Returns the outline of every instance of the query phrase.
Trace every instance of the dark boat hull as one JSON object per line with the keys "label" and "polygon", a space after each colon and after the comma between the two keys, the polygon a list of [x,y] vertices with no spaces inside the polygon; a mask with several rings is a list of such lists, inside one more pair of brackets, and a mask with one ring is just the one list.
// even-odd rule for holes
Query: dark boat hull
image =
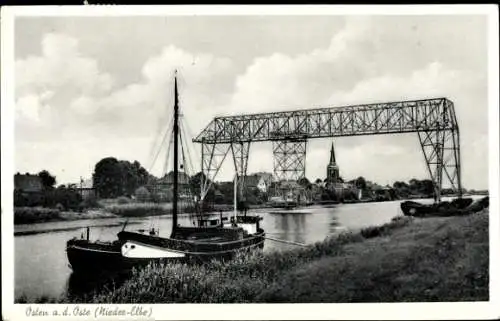
{"label": "dark boat hull", "polygon": [[[101,244],[84,240],[75,239],[68,241],[66,250],[69,263],[74,273],[79,274],[92,274],[124,272],[136,267],[144,266],[150,263],[173,263],[177,262],[186,263],[201,263],[212,260],[217,259],[227,260],[232,259],[237,252],[250,251],[256,249],[263,249],[264,245],[265,235],[263,231],[259,234],[236,241],[237,242],[207,243],[202,244],[181,240],[175,240],[149,236],[143,234],[123,231],[119,233],[119,240],[109,244]],[[138,258],[126,257],[122,255],[121,248],[128,241],[133,241],[149,245],[153,245],[164,248],[170,248],[185,253],[184,257],[155,258]]]}
{"label": "dark boat hull", "polygon": [[117,242],[105,245],[83,240],[73,239],[75,240],[68,240],[66,248],[67,256],[70,266],[75,273],[80,273],[91,274],[103,272],[110,272],[126,268],[125,263],[121,254],[121,243]]}
{"label": "dark boat hull", "polygon": [[476,212],[488,206],[488,199],[486,198],[473,202],[472,198],[459,198],[449,202],[443,202],[431,204],[423,204],[412,201],[406,201],[401,203],[400,208],[406,216],[422,217],[435,216],[445,216],[464,215]]}

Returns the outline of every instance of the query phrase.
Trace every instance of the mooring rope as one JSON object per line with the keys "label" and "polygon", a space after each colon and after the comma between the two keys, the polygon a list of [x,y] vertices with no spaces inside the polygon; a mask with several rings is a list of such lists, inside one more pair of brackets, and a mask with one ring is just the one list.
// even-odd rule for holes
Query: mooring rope
{"label": "mooring rope", "polygon": [[265,236],[267,237],[264,238],[272,241],[284,243],[298,246],[307,247],[308,247],[308,245],[303,243],[301,243],[290,241],[278,239],[273,238]]}

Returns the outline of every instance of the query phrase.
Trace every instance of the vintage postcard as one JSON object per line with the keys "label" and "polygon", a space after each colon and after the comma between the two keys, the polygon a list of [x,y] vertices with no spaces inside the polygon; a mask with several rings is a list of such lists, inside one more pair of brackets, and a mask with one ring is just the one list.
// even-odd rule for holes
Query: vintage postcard
{"label": "vintage postcard", "polygon": [[498,7],[485,5],[442,6],[85,6],[75,7],[3,7],[1,12],[2,70],[2,318],[9,320],[248,320],[365,319],[487,319],[499,317],[498,269],[499,237],[498,198],[499,192]]}

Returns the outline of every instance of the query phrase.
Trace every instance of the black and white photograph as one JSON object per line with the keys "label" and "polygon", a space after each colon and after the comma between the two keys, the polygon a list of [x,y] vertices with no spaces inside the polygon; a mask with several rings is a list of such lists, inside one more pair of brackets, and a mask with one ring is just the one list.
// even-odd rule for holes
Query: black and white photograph
{"label": "black and white photograph", "polygon": [[[497,288],[499,219],[498,214],[498,7],[486,5],[454,6],[156,6],[2,7],[2,276],[3,316],[8,320],[50,317],[57,319],[180,319],[229,320],[246,319],[425,318],[495,317],[493,305],[500,303]],[[430,303],[452,304],[442,309]]]}

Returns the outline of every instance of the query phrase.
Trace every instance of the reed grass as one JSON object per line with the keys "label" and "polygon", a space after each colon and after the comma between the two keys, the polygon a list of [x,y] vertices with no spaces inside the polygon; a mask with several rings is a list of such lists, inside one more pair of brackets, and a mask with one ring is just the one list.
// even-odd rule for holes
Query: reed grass
{"label": "reed grass", "polygon": [[25,224],[54,221],[61,219],[61,214],[60,210],[56,209],[47,208],[39,207],[14,207],[14,224]]}
{"label": "reed grass", "polygon": [[[104,209],[116,215],[127,217],[137,217],[150,216],[170,214],[172,213],[172,203],[155,203],[151,202],[147,203],[142,203],[136,202],[134,203],[114,203],[106,205]],[[194,212],[194,206],[186,206],[181,208],[182,211],[187,212]]]}

